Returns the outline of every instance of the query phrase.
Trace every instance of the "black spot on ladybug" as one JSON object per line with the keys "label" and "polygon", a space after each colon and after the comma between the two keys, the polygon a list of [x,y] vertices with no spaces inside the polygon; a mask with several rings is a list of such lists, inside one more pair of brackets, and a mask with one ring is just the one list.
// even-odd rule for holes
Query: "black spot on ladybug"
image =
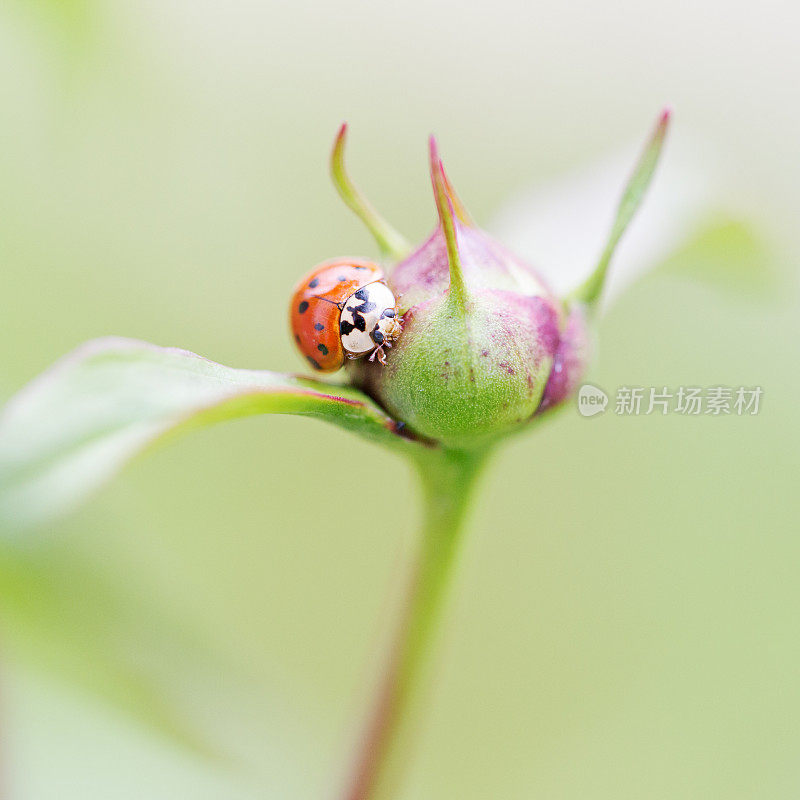
{"label": "black spot on ladybug", "polygon": [[329,355],[329,351],[326,345],[325,345],[321,343],[317,345],[317,349],[325,356]]}
{"label": "black spot on ladybug", "polygon": [[340,325],[340,332],[342,335],[346,335],[357,329],[362,332],[366,330],[366,325],[364,317],[354,313],[354,322],[352,323],[346,320],[341,320]]}
{"label": "black spot on ladybug", "polygon": [[[349,309],[357,320],[360,314],[367,313],[375,310],[377,306],[375,303],[369,301],[369,292],[365,287],[355,292],[353,296],[357,299],[362,301],[359,305],[350,307]],[[365,329],[360,327],[359,329],[363,331]]]}
{"label": "black spot on ladybug", "polygon": [[309,306],[309,305],[308,301],[302,300],[304,301],[301,301],[298,307],[298,312],[301,314],[305,313]]}
{"label": "black spot on ladybug", "polygon": [[387,318],[393,318],[395,317],[395,313],[394,309],[386,309],[382,312],[381,316],[382,318],[386,317]]}
{"label": "black spot on ladybug", "polygon": [[301,340],[299,334],[295,334],[294,339],[295,337],[295,341],[299,344],[301,343]]}
{"label": "black spot on ladybug", "polygon": [[306,356],[306,357],[309,362],[315,369],[320,370],[322,369],[321,365],[312,357],[310,356]]}
{"label": "black spot on ladybug", "polygon": [[316,288],[319,284],[319,280],[318,278],[314,278],[308,283],[309,288]]}
{"label": "black spot on ladybug", "polygon": [[376,328],[372,333],[371,337],[375,343],[379,344],[379,345],[383,343],[384,339],[384,335],[381,331]]}
{"label": "black spot on ladybug", "polygon": [[324,325],[318,322],[314,325],[315,330],[320,331],[324,330]]}

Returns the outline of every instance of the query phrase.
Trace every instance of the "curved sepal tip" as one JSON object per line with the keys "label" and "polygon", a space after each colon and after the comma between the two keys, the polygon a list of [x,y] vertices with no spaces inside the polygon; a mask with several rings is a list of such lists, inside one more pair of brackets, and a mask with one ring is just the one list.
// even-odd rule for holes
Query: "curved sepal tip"
{"label": "curved sepal tip", "polygon": [[338,132],[331,155],[330,166],[332,179],[339,194],[346,204],[362,221],[371,232],[383,254],[395,260],[401,260],[410,252],[411,247],[408,241],[387,221],[378,213],[353,183],[347,172],[344,161],[344,153],[348,123],[343,123]]}
{"label": "curved sepal tip", "polygon": [[655,172],[663,146],[672,112],[668,106],[662,111],[650,137],[624,189],[608,239],[595,268],[591,274],[567,299],[580,302],[590,307],[595,306],[601,295],[610,261],[625,231],[641,205]]}

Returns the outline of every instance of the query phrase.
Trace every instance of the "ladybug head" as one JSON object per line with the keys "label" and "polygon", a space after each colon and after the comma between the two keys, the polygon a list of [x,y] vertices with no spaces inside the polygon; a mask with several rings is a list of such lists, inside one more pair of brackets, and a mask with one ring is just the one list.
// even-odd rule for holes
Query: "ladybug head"
{"label": "ladybug head", "polygon": [[398,310],[396,306],[395,307],[384,309],[376,331],[374,337],[377,344],[390,344],[398,339],[403,330]]}

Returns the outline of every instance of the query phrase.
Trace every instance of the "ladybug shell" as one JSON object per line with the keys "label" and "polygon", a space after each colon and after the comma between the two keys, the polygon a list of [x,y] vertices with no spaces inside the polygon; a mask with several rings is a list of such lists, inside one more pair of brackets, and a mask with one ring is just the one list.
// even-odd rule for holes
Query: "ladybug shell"
{"label": "ladybug shell", "polygon": [[346,300],[362,287],[383,278],[383,271],[378,265],[370,261],[348,258],[324,262],[317,266],[298,283],[293,294],[289,310],[290,326],[295,342],[302,354],[315,370],[327,372],[338,370],[343,364],[345,357],[339,328],[341,309]]}

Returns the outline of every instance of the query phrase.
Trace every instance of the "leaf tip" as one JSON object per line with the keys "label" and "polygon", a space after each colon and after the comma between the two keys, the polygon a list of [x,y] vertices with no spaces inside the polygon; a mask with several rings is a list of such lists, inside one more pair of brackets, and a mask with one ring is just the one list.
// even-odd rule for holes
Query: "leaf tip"
{"label": "leaf tip", "polygon": [[344,171],[344,149],[348,128],[348,123],[344,120],[340,126],[336,135],[331,155],[331,168],[334,175],[334,181],[337,182],[337,171]]}
{"label": "leaf tip", "polygon": [[616,216],[605,247],[593,272],[569,298],[585,303],[590,306],[596,305],[600,297],[605,281],[609,264],[619,242],[642,203],[656,170],[673,112],[671,106],[667,105],[662,110],[641,154],[625,187],[618,205]]}
{"label": "leaf tip", "polygon": [[372,206],[361,193],[349,177],[344,161],[344,153],[348,128],[346,120],[339,127],[330,156],[330,172],[335,187],[346,205],[359,217],[369,230],[384,254],[399,260],[409,252],[410,246],[403,236],[390,225]]}
{"label": "leaf tip", "polygon": [[457,230],[458,217],[451,194],[448,190],[448,184],[435,136],[431,135],[429,139],[429,160],[430,172],[436,206],[442,231],[444,235],[447,249],[450,277],[450,285],[451,297],[455,298],[463,307],[466,297],[466,288],[461,268],[457,238]]}
{"label": "leaf tip", "polygon": [[660,148],[664,141],[674,112],[671,105],[665,105],[659,116],[651,138],[651,144]]}

